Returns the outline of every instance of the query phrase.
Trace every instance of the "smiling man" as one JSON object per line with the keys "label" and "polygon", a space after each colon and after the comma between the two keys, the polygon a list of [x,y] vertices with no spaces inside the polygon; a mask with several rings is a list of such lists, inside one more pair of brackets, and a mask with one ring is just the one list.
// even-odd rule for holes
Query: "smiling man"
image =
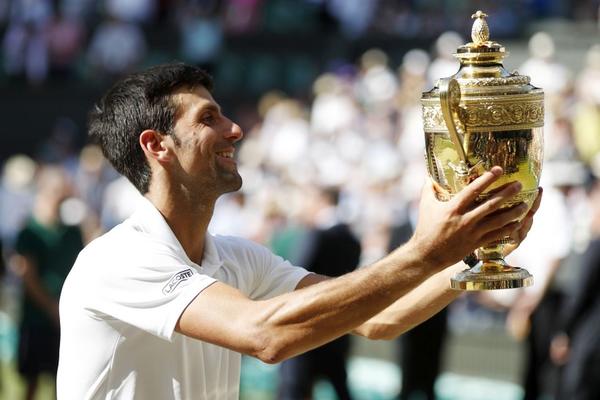
{"label": "smiling man", "polygon": [[524,205],[502,210],[500,206],[520,189],[518,184],[507,185],[482,204],[474,199],[503,173],[497,166],[477,179],[451,201],[444,203],[436,201],[432,184],[426,185],[421,204],[421,217],[412,240],[372,265],[333,279],[294,266],[257,244],[235,237],[211,236],[207,231],[216,200],[222,194],[240,189],[242,181],[234,161],[235,147],[243,135],[239,126],[224,116],[211,94],[211,79],[199,68],[181,64],[164,64],[127,77],[111,88],[91,113],[89,129],[116,170],[128,178],[147,199],[133,216],[87,246],[80,254],[64,286],[60,301],[61,343],[57,386],[58,400],[109,399],[173,400],[178,399],[238,399],[241,354],[247,354],[272,364],[314,348],[350,332],[372,338],[392,338],[433,315],[459,295],[449,289],[449,275],[464,267],[456,263],[480,245],[511,235],[521,241],[531,226],[533,211],[520,223],[515,222],[526,209]]}

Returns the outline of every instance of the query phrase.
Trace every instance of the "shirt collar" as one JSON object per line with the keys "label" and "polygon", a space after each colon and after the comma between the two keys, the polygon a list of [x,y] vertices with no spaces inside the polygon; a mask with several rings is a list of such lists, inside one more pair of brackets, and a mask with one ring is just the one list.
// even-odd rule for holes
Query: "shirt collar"
{"label": "shirt collar", "polygon": [[205,274],[209,274],[217,270],[222,264],[222,260],[220,256],[214,239],[210,233],[206,232],[204,243],[204,252],[201,266],[190,260],[179,241],[166,221],[164,217],[151,201],[144,197],[136,211],[130,219],[135,229],[140,230],[165,243],[174,250],[188,263],[198,267]]}

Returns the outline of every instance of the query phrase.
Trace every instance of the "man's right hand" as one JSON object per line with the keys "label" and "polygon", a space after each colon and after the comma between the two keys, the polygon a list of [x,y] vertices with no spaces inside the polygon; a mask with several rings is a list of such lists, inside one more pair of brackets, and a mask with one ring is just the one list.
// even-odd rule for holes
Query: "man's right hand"
{"label": "man's right hand", "polygon": [[479,247],[503,238],[518,230],[520,225],[517,221],[526,212],[527,207],[524,203],[508,208],[501,209],[502,205],[521,190],[521,184],[516,182],[506,185],[484,202],[478,202],[476,198],[503,174],[502,168],[496,166],[479,177],[457,194],[450,201],[441,202],[436,199],[434,186],[432,182],[425,185],[422,194],[419,211],[419,219],[411,243],[421,256],[424,261],[438,269],[442,269],[459,261]]}

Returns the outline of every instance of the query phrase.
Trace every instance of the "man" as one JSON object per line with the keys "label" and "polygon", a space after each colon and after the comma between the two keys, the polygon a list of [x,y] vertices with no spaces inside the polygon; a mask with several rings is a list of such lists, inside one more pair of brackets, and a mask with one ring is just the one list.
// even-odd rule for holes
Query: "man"
{"label": "man", "polygon": [[390,338],[423,321],[458,296],[448,288],[448,277],[462,266],[448,268],[477,247],[510,234],[520,241],[530,227],[532,214],[522,223],[513,222],[527,210],[524,204],[500,211],[500,206],[521,189],[517,182],[503,187],[487,201],[478,205],[476,197],[503,173],[498,167],[484,174],[448,203],[437,202],[431,184],[423,191],[422,218],[411,241],[369,267],[332,279],[293,266],[260,246],[238,238],[213,236],[206,233],[216,199],[222,194],[240,189],[242,181],[234,161],[235,145],[243,136],[240,127],[224,116],[211,94],[211,79],[199,69],[182,64],[161,65],[127,77],[111,88],[91,113],[89,130],[117,171],[126,176],[148,200],[132,217],[86,247],[80,254],[66,282],[60,299],[61,345],[57,389],[59,399],[238,399],[241,354],[247,354],[273,364],[319,346],[351,331],[372,338]]}
{"label": "man", "polygon": [[19,334],[18,359],[18,368],[26,383],[25,399],[34,399],[38,388],[38,378],[43,373],[56,374],[59,354],[59,296],[63,282],[83,246],[82,234],[79,227],[63,223],[60,216],[60,207],[65,198],[71,195],[71,186],[66,173],[62,168],[54,166],[43,166],[37,176],[37,188],[32,215],[17,236],[15,247],[17,254],[15,258],[16,270],[23,280],[24,292]]}
{"label": "man", "polygon": [[590,185],[591,189],[588,195],[590,226],[590,240],[584,252],[576,259],[579,265],[579,270],[576,278],[559,309],[556,327],[549,347],[549,355],[555,365],[561,367],[556,390],[556,400],[591,400],[600,398],[600,388],[597,381],[600,376],[600,293],[598,289],[600,285],[600,182],[594,177]]}
{"label": "man", "polygon": [[[333,187],[325,188],[312,187],[304,192],[304,203],[306,207],[306,224],[310,231],[297,243],[300,250],[297,264],[314,273],[331,277],[337,277],[352,271],[360,264],[361,244],[348,225],[338,219],[339,190]],[[345,335],[320,347],[281,363],[278,400],[303,400],[312,398],[313,387],[319,377],[326,377],[333,387],[339,400],[350,400],[351,396],[347,381],[346,363],[350,349],[350,337]]]}
{"label": "man", "polygon": [[[435,384],[442,366],[442,358],[447,330],[447,308],[443,308],[436,314],[413,329],[401,335],[398,340],[396,352],[397,360],[400,365],[400,375],[401,389],[397,400],[409,400],[413,399],[426,400],[432,400],[436,399]],[[418,205],[418,199],[414,195],[406,206],[405,217],[391,227],[388,252],[407,242],[412,237],[417,219]]]}

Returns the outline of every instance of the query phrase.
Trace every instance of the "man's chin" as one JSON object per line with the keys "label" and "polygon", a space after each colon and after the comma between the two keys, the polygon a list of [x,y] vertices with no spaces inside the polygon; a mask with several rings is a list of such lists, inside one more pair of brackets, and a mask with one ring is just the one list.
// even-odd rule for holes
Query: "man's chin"
{"label": "man's chin", "polygon": [[239,174],[236,174],[236,176],[232,176],[228,181],[223,183],[222,193],[229,193],[237,191],[242,187],[243,180]]}

